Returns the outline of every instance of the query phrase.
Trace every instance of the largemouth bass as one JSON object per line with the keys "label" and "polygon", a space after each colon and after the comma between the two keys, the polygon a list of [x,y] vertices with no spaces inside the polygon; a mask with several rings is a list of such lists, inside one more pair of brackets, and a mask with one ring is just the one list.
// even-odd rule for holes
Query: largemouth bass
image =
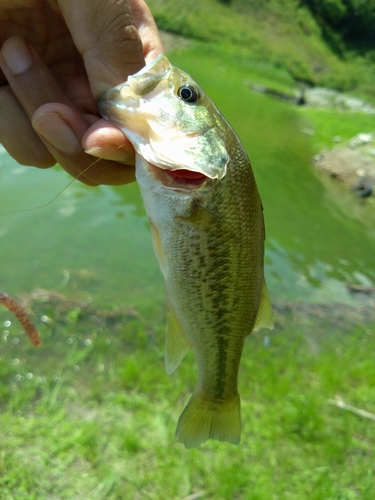
{"label": "largemouth bass", "polygon": [[273,327],[272,310],[264,279],[263,262],[265,235],[261,202],[250,163],[238,137],[206,94],[188,74],[172,66],[165,56],[160,55],[125,83],[107,91],[98,102],[101,115],[121,129],[132,143],[136,151],[136,176],[150,223],[154,247],[164,279],[169,303],[165,349],[166,370],[169,374],[174,371],[190,347],[194,350],[198,368],[198,383],[178,422],[176,436],[189,449],[211,438],[238,444],[241,431],[240,400],[237,388],[238,371],[245,339],[255,327]]}

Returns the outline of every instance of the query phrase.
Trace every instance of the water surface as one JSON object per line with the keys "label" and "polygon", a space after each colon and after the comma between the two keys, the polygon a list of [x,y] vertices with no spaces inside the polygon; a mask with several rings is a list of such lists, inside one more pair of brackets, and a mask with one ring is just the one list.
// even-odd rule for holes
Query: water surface
{"label": "water surface", "polygon": [[[316,174],[311,164],[312,151],[311,138],[302,131],[304,125],[298,111],[285,104],[255,93],[246,84],[246,71],[197,53],[192,48],[171,56],[171,61],[190,73],[212,98],[239,135],[250,157],[264,204],[267,236],[266,247],[266,276],[272,300],[328,302],[350,302],[354,300],[347,290],[345,283],[373,285],[375,281],[375,220],[371,204],[357,199],[344,187]],[[131,304],[150,315],[165,308],[165,299],[162,279],[154,256],[147,222],[137,185],[92,188],[75,181],[52,202],[40,208],[33,208],[49,202],[69,183],[70,177],[59,168],[44,170],[20,166],[2,151],[0,157],[0,288],[15,295],[41,288],[59,291],[69,296],[89,297],[102,307]]]}

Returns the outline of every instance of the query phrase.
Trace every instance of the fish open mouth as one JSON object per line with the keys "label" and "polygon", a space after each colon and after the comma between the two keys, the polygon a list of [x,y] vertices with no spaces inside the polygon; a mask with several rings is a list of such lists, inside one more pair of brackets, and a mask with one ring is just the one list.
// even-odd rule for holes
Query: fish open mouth
{"label": "fish open mouth", "polygon": [[206,181],[211,180],[209,177],[199,172],[193,171],[186,169],[180,169],[172,170],[164,168],[161,168],[151,163],[147,162],[149,169],[149,173],[166,187],[169,188],[174,188],[188,190],[198,188],[205,184]]}
{"label": "fish open mouth", "polygon": [[192,184],[198,186],[202,184],[208,177],[200,172],[191,171],[186,169],[179,169],[177,170],[164,170],[175,182],[182,184]]}

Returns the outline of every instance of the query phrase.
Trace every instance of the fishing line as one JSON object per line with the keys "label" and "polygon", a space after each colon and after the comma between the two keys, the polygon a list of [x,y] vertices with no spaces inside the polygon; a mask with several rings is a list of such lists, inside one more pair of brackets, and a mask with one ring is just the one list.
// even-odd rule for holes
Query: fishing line
{"label": "fishing line", "polygon": [[[92,167],[102,160],[102,158],[98,158],[86,168],[75,177],[69,181],[67,185],[62,189],[51,199],[47,202],[40,205],[29,208],[0,213],[0,217],[15,214],[26,212],[43,208],[49,205],[55,201],[70,185],[78,179],[84,174]],[[0,170],[0,181],[1,177],[5,163],[5,154],[3,159],[2,166]],[[123,146],[118,146],[117,148],[113,149],[113,151],[121,148]]]}
{"label": "fishing line", "polygon": [[4,147],[0,143],[0,154],[4,155],[1,163],[0,172],[0,187],[1,185],[1,180],[2,178],[5,165],[6,151]]}

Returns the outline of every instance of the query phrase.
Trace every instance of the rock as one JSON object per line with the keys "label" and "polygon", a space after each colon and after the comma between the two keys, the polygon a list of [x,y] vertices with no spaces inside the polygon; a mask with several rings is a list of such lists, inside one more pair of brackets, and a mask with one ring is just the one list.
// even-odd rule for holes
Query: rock
{"label": "rock", "polygon": [[373,191],[372,188],[368,182],[363,181],[358,184],[352,188],[352,191],[358,196],[363,198],[371,196]]}
{"label": "rock", "polygon": [[273,89],[257,83],[245,82],[245,84],[255,91],[261,93],[265,94],[271,97],[291,103],[297,105],[302,105],[305,103],[304,99],[304,95],[303,91],[296,91],[298,92],[293,91],[289,94]]}
{"label": "rock", "polygon": [[349,146],[353,148],[356,147],[371,143],[373,141],[374,137],[372,133],[359,133],[348,142]]}
{"label": "rock", "polygon": [[370,197],[375,195],[375,160],[374,156],[375,150],[375,132],[363,132],[358,134],[348,141],[346,145],[338,146],[330,150],[321,152],[313,158],[315,165],[318,169],[343,182],[351,189],[353,193],[362,198]]}
{"label": "rock", "polygon": [[367,197],[373,195],[375,190],[375,160],[363,155],[360,151],[347,147],[337,147],[331,150],[323,152],[315,156],[314,161],[315,166],[320,170],[341,181],[347,185],[356,194],[361,197]]}
{"label": "rock", "polygon": [[321,87],[308,87],[304,86],[298,89],[293,88],[287,93],[253,82],[246,81],[245,84],[253,90],[267,95],[271,97],[283,100],[295,105],[327,109],[338,109],[344,111],[355,112],[359,112],[367,114],[375,114],[375,107],[364,101],[358,98],[349,96],[341,92],[329,88]]}
{"label": "rock", "polygon": [[304,104],[311,107],[324,108],[333,108],[345,111],[358,112],[369,114],[375,114],[375,107],[374,107],[362,100],[354,97],[349,96],[338,91],[331,89],[322,87],[306,88],[304,94]]}

